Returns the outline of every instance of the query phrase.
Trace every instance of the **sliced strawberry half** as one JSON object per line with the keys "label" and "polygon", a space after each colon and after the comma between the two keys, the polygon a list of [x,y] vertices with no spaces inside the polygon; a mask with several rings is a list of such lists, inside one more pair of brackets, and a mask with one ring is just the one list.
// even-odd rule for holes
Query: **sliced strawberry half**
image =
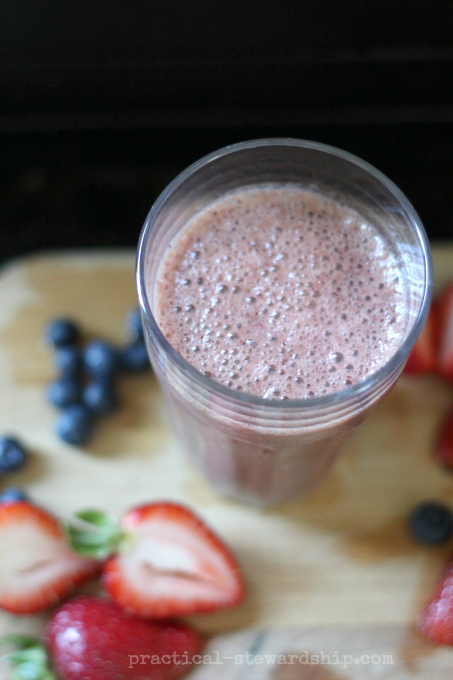
{"label": "sliced strawberry half", "polygon": [[139,616],[161,618],[177,615],[210,611],[235,605],[243,598],[244,590],[238,566],[231,553],[220,540],[204,523],[185,507],[171,503],[154,503],[135,509],[124,516],[121,525],[130,538],[129,544],[119,553],[106,562],[103,572],[103,584],[113,599],[122,607]]}
{"label": "sliced strawberry half", "polygon": [[98,564],[75,553],[68,546],[64,532],[56,519],[44,510],[26,502],[15,502],[0,506],[0,607],[15,613],[34,613],[48,608],[70,592],[74,587],[89,577],[98,568]]}
{"label": "sliced strawberry half", "polygon": [[[103,568],[103,585],[113,599],[130,614],[147,618],[166,618],[172,616],[211,611],[236,605],[244,598],[244,587],[237,562],[221,540],[197,517],[187,508],[178,504],[166,502],[157,502],[133,509],[122,518],[115,536],[110,520],[97,511],[79,512],[78,517],[90,523],[91,527],[85,533],[76,528],[71,545],[87,554],[105,554],[101,545],[104,538],[112,545],[113,556],[108,559]],[[95,541],[98,527],[99,542]],[[91,552],[91,545],[95,546],[95,553]]]}
{"label": "sliced strawberry half", "polygon": [[449,283],[444,289],[439,299],[438,305],[439,313],[439,346],[437,358],[437,369],[440,375],[450,380],[453,380],[453,283]]}
{"label": "sliced strawberry half", "polygon": [[453,645],[453,560],[447,566],[443,574],[438,582],[431,599],[425,606],[420,614],[418,621],[418,627],[421,633],[435,642],[443,644]]}
{"label": "sliced strawberry half", "polygon": [[426,321],[419,336],[418,337],[410,354],[404,370],[405,374],[421,374],[431,372],[436,368],[438,340],[438,305],[436,301],[432,301],[430,309]]}

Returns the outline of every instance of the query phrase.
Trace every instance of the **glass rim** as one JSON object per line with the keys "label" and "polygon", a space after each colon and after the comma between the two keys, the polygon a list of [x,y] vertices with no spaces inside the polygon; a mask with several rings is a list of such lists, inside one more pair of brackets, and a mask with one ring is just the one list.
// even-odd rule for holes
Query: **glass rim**
{"label": "glass rim", "polygon": [[[266,138],[232,144],[206,155],[186,168],[171,181],[154,202],[146,218],[140,235],[136,261],[136,279],[139,302],[145,323],[152,329],[153,336],[162,349],[174,362],[184,374],[209,391],[221,394],[233,402],[244,405],[260,406],[266,409],[309,409],[344,402],[366,393],[397,369],[407,357],[426,320],[431,300],[433,280],[432,264],[428,240],[418,213],[400,189],[385,175],[369,163],[350,153],[326,144],[290,138]],[[229,388],[204,375],[181,356],[168,341],[160,329],[152,313],[146,289],[145,270],[148,236],[155,218],[168,198],[183,182],[201,168],[225,156],[242,150],[272,146],[292,146],[315,150],[338,157],[358,167],[373,176],[393,194],[407,214],[416,233],[423,253],[425,278],[423,296],[417,318],[404,341],[389,360],[375,372],[361,381],[336,392],[318,397],[306,397],[298,399],[268,399]]]}

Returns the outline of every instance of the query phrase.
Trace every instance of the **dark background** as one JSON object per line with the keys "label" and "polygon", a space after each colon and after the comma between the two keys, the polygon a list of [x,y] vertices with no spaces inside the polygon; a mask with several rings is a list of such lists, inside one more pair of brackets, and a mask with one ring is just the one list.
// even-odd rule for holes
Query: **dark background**
{"label": "dark background", "polygon": [[136,246],[142,223],[155,197],[178,172],[205,154],[227,144],[266,136],[287,136],[311,139],[339,146],[371,162],[395,181],[418,209],[431,240],[453,238],[453,2],[401,2],[385,0],[319,0],[315,2],[208,0],[204,2],[149,0],[130,1],[2,0],[0,19],[0,260],[42,248],[101,246]]}

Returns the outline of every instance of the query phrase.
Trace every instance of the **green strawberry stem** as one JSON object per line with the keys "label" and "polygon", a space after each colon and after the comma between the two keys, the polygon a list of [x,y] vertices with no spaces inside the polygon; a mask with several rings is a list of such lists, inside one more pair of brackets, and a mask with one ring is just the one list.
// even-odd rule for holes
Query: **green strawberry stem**
{"label": "green strawberry stem", "polygon": [[58,680],[57,676],[50,667],[47,652],[43,644],[36,639],[27,636],[15,635],[11,635],[5,637],[0,640],[1,645],[11,646],[16,648],[0,657],[1,661],[9,665],[12,669],[11,680]]}
{"label": "green strawberry stem", "polygon": [[86,557],[103,560],[120,551],[130,540],[129,535],[121,529],[117,518],[101,511],[88,509],[75,513],[74,518],[61,522],[69,543],[73,550]]}

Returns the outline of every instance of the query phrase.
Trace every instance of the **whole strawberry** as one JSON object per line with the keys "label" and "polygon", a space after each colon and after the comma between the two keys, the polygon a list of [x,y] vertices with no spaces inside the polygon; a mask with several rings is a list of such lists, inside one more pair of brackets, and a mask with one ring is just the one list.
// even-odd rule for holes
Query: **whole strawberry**
{"label": "whole strawberry", "polygon": [[453,645],[453,559],[447,566],[435,589],[434,595],[431,599],[425,606],[420,615],[418,621],[418,627],[421,633],[433,641],[439,643],[444,644]]}
{"label": "whole strawberry", "polygon": [[94,597],[80,597],[66,603],[54,612],[46,626],[43,644],[32,638],[20,636],[9,636],[0,642],[14,647],[13,651],[1,658],[14,668],[12,677],[24,680],[132,680],[175,680],[187,673],[201,648],[201,640],[195,631],[186,626],[170,623],[151,623],[129,618],[113,603]]}
{"label": "whole strawberry", "polygon": [[127,680],[173,680],[187,673],[192,662],[192,657],[200,652],[201,642],[198,634],[187,626],[140,621],[127,616],[113,603],[94,597],[81,597],[68,602],[55,611],[45,628],[45,643],[54,666],[63,680],[81,680],[86,677],[92,680],[117,680],[121,678]]}

